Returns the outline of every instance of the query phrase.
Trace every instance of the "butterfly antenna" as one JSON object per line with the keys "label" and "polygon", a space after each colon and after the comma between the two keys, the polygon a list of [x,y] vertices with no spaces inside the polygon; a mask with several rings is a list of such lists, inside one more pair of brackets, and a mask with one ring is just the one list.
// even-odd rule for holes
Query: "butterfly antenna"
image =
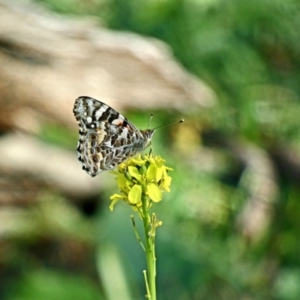
{"label": "butterfly antenna", "polygon": [[152,119],[154,115],[155,114],[151,113],[150,118],[149,120],[147,129],[149,129],[151,122]]}
{"label": "butterfly antenna", "polygon": [[173,123],[159,126],[152,129],[152,130],[156,130],[156,129],[170,126],[184,122],[184,119],[182,119],[178,121]]}

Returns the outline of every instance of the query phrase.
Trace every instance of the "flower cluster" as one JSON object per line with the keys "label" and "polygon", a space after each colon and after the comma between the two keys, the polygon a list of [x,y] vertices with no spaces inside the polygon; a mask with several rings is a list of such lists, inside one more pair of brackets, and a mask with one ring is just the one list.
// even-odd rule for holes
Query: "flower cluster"
{"label": "flower cluster", "polygon": [[112,211],[114,206],[118,201],[122,200],[131,205],[134,206],[135,209],[141,207],[143,203],[143,199],[145,199],[148,208],[151,206],[152,202],[158,202],[162,200],[162,191],[170,191],[171,178],[168,174],[172,169],[164,165],[165,161],[159,156],[146,155],[142,156],[140,155],[129,159],[118,166],[118,171],[113,172],[116,176],[117,183],[120,190],[120,194],[115,194],[110,197],[112,201],[110,208]]}

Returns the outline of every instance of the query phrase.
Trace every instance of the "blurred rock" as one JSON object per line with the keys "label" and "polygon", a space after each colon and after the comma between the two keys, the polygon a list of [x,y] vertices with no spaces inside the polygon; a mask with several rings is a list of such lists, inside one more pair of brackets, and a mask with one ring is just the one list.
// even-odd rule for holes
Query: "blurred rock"
{"label": "blurred rock", "polygon": [[76,153],[43,143],[35,138],[24,134],[11,134],[0,139],[0,185],[1,189],[0,198],[0,204],[21,204],[32,203],[42,190],[47,187],[53,191],[57,191],[73,199],[80,199],[99,194],[101,185],[97,179],[94,180],[84,172],[82,170],[80,164],[77,159]]}
{"label": "blurred rock", "polygon": [[252,243],[257,243],[264,237],[272,221],[275,211],[275,207],[279,198],[279,190],[276,170],[271,158],[266,151],[252,144],[242,143],[231,143],[230,148],[238,160],[243,164],[245,168],[241,177],[239,185],[246,193],[247,199],[239,215],[237,222],[237,229]]}

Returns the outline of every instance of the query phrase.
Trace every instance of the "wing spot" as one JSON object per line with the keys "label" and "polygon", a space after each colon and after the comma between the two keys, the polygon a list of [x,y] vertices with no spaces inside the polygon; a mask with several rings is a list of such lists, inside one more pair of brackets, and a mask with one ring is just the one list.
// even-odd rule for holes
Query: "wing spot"
{"label": "wing spot", "polygon": [[118,138],[116,135],[113,135],[111,138],[111,142],[112,146],[114,146]]}
{"label": "wing spot", "polygon": [[91,147],[96,147],[97,145],[97,141],[92,141],[91,143]]}
{"label": "wing spot", "polygon": [[107,121],[108,118],[110,114],[110,110],[108,107],[102,114],[98,113],[98,112],[97,110],[96,115],[99,115],[98,120],[101,121]]}
{"label": "wing spot", "polygon": [[91,134],[90,136],[91,140],[96,140],[97,139],[97,135],[95,134]]}
{"label": "wing spot", "polygon": [[112,160],[113,158],[112,153],[108,153],[110,154],[107,154],[106,159],[107,160]]}
{"label": "wing spot", "polygon": [[98,155],[93,155],[92,158],[93,162],[98,163],[99,161],[100,160]]}
{"label": "wing spot", "polygon": [[119,126],[123,126],[123,120],[121,119],[116,119],[112,120],[111,124],[114,125]]}
{"label": "wing spot", "polygon": [[98,146],[94,148],[96,152],[99,152],[97,153],[101,152],[101,148],[102,147]]}
{"label": "wing spot", "polygon": [[121,140],[116,140],[114,144],[115,147],[119,147],[122,146],[122,140],[120,139]]}
{"label": "wing spot", "polygon": [[122,123],[122,119],[118,119],[119,115],[120,114],[115,112],[115,113],[112,112],[108,119],[107,119],[109,123],[113,124],[114,121],[119,123],[121,120],[121,124],[118,124],[118,126],[122,125],[123,121]]}

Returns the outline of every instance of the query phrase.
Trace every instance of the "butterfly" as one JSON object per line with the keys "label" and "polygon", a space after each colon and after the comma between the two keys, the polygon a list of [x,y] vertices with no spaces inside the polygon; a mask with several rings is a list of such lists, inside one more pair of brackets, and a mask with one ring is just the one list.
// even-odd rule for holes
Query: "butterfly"
{"label": "butterfly", "polygon": [[79,126],[79,139],[77,147],[78,157],[82,164],[82,169],[86,171],[90,176],[94,177],[103,171],[109,170],[113,169],[128,158],[142,151],[150,145],[155,129],[140,130],[122,115],[106,104],[90,97],[84,96],[80,96],[75,101],[73,112]]}

